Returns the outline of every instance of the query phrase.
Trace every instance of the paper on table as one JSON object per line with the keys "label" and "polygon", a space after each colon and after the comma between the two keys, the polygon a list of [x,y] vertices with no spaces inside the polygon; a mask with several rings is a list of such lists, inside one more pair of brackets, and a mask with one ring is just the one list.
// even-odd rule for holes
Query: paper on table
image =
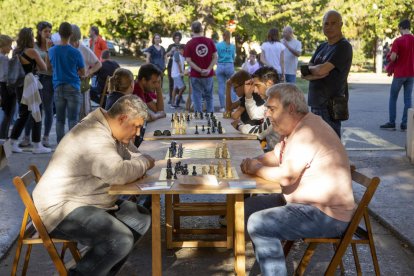
{"label": "paper on table", "polygon": [[157,190],[170,189],[172,183],[168,181],[159,181],[155,182],[142,184],[136,184],[140,189],[145,191],[146,190]]}
{"label": "paper on table", "polygon": [[243,180],[239,181],[229,181],[228,184],[230,188],[235,188],[248,189],[252,189],[256,188],[256,181],[252,180]]}
{"label": "paper on table", "polygon": [[214,175],[199,175],[195,176],[189,175],[178,175],[176,180],[178,184],[183,185],[200,185],[215,186],[219,186],[219,184],[216,176]]}

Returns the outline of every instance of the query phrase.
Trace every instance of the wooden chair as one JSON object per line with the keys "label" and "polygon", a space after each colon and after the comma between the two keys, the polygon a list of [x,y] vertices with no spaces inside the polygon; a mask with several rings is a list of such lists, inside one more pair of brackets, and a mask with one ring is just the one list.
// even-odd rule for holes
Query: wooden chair
{"label": "wooden chair", "polygon": [[104,103],[105,103],[105,99],[107,95],[109,87],[109,80],[111,76],[107,76],[105,83],[105,85],[100,98],[100,102],[99,104],[101,108],[105,108]]}
{"label": "wooden chair", "polygon": [[[38,183],[41,176],[36,166],[29,166],[29,171],[20,177],[18,176],[13,179],[13,182],[26,208],[25,208],[20,231],[17,242],[17,247],[12,269],[12,276],[16,275],[23,244],[27,245],[27,249],[24,261],[24,265],[22,271],[22,275],[26,275],[32,247],[35,244],[43,244],[48,252],[56,268],[60,275],[67,275],[67,271],[63,261],[64,256],[66,249],[69,249],[77,263],[80,259],[80,255],[75,242],[59,239],[52,239],[49,235],[39,215],[27,188],[33,182]],[[60,257],[55,246],[56,243],[63,243]]]}
{"label": "wooden chair", "polygon": [[[354,166],[351,166],[351,173],[353,181],[365,187],[366,189],[358,205],[346,231],[341,237],[335,238],[307,238],[303,239],[304,242],[309,244],[296,270],[295,275],[303,275],[318,244],[329,243],[333,245],[335,252],[325,272],[325,275],[334,275],[338,266],[340,266],[342,274],[344,273],[342,258],[349,244],[351,244],[357,275],[362,275],[362,272],[358,256],[356,245],[361,244],[369,245],[375,272],[375,275],[380,275],[380,271],[373,238],[370,220],[369,221],[368,206],[381,180],[377,177],[370,178],[356,171]],[[287,241],[284,246],[285,255],[287,256],[293,241]],[[365,229],[360,226],[359,225],[362,219],[364,219]]]}

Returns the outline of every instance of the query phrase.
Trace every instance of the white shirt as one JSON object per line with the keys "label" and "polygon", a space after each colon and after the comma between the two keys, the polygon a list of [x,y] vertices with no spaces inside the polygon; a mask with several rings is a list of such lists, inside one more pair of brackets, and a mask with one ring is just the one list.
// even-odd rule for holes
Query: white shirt
{"label": "white shirt", "polygon": [[264,55],[266,63],[276,69],[279,74],[282,74],[281,64],[280,57],[281,52],[287,48],[281,43],[279,42],[274,42],[272,43],[268,42],[264,42],[261,47],[262,52],[266,53]]}
{"label": "white shirt", "polygon": [[[174,57],[171,70],[171,77],[174,78],[180,77],[180,72],[178,64],[176,60],[174,59],[177,57]],[[180,53],[179,57],[181,69],[181,72],[184,73],[184,65],[185,59]]]}
{"label": "white shirt", "polygon": [[246,71],[251,75],[258,69],[259,69],[260,65],[257,61],[253,64],[250,63],[250,61],[247,61],[242,65],[242,69]]}
{"label": "white shirt", "polygon": [[92,67],[99,61],[94,52],[89,48],[80,43],[78,49],[80,51],[84,61],[85,65],[85,68],[86,74],[91,66]]}
{"label": "white shirt", "polygon": [[[285,49],[284,54],[285,74],[297,75],[296,74],[297,67],[298,63],[298,57],[292,54],[292,53],[289,49]],[[289,46],[289,47],[298,52],[302,52],[302,46],[301,42],[296,39],[292,38],[290,41],[284,40]]]}

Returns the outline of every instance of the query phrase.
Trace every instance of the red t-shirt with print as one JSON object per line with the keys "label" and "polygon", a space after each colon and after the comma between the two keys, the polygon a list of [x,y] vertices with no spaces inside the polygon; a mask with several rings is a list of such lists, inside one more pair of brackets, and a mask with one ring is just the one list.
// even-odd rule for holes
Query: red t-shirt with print
{"label": "red t-shirt with print", "polygon": [[[199,67],[202,69],[207,69],[211,63],[213,54],[217,52],[215,44],[212,39],[201,36],[202,37],[195,37],[190,40],[186,45],[184,51],[184,57],[189,58]],[[190,70],[190,77],[205,78],[214,76],[214,70],[211,70],[208,76],[201,76],[201,74],[195,70]]]}
{"label": "red t-shirt with print", "polygon": [[405,34],[400,37],[394,40],[391,51],[397,54],[397,58],[395,62],[394,77],[400,78],[407,77],[414,77],[414,35],[410,34]]}

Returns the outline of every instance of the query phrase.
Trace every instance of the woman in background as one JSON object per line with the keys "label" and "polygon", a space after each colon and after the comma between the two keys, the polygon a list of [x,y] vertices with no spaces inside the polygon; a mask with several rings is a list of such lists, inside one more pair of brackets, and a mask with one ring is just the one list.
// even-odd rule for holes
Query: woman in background
{"label": "woman in background", "polygon": [[1,106],[3,110],[4,114],[3,119],[0,126],[0,139],[8,139],[9,135],[8,136],[11,120],[14,114],[16,105],[16,95],[13,89],[7,87],[8,75],[9,60],[8,56],[7,56],[12,48],[13,39],[6,35],[0,35],[0,86]]}
{"label": "woman in background", "polygon": [[112,77],[109,78],[109,95],[108,93],[105,109],[109,110],[116,101],[121,97],[127,95],[132,94],[134,86],[134,78],[132,73],[129,69],[119,68],[115,70],[115,71]]}

